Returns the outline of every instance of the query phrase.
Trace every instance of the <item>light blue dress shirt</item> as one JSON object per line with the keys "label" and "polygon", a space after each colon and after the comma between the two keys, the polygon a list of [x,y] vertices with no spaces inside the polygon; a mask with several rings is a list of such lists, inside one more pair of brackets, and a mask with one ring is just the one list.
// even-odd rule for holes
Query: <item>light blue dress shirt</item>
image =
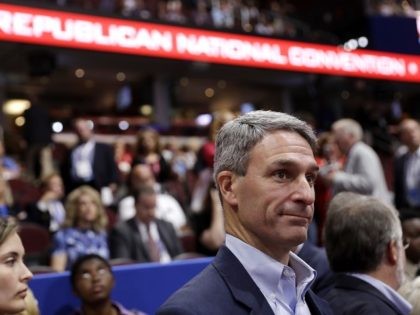
{"label": "light blue dress shirt", "polygon": [[316,271],[307,264],[296,255],[290,251],[289,265],[287,266],[275,260],[271,257],[237,238],[228,234],[226,236],[226,246],[238,259],[244,267],[263,294],[275,314],[290,314],[309,315],[311,314],[305,300],[305,296],[316,276]]}

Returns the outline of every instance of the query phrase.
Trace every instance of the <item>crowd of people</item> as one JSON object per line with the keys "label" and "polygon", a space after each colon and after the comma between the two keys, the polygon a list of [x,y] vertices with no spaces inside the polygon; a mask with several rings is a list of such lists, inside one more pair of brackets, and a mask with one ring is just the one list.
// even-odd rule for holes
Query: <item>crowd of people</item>
{"label": "crowd of people", "polygon": [[[296,15],[296,9],[292,2],[287,0],[280,1],[276,0],[265,1],[255,0],[159,0],[155,1],[149,0],[46,0],[42,2],[66,8],[106,14],[118,15],[132,19],[145,20],[204,28],[219,29],[269,36],[304,39],[311,40],[314,32],[307,23]],[[328,40],[336,39],[336,35],[330,34]],[[318,32],[328,34],[327,30]]]}
{"label": "crowd of people", "polygon": [[[214,113],[208,138],[196,152],[177,149],[175,145],[162,149],[158,132],[150,127],[139,129],[135,147],[125,152],[124,167],[118,167],[122,155],[109,144],[98,142],[91,121],[76,117],[73,126],[78,140],[61,159],[53,161],[53,166],[40,168],[53,170],[50,174],[27,174],[25,162],[15,160],[2,150],[2,179],[0,193],[2,224],[12,218],[15,224],[34,223],[49,233],[51,238],[47,263],[52,272],[70,270],[79,275],[71,278],[81,300],[86,295],[85,278],[108,276],[112,289],[111,264],[116,263],[164,263],[187,257],[185,253],[193,252],[194,256],[216,256],[212,264],[187,287],[178,292],[159,310],[160,314],[185,314],[186,308],[203,314],[217,306],[222,314],[227,308],[236,315],[259,306],[262,315],[268,310],[300,314],[315,312],[328,315],[328,305],[315,294],[327,299],[335,314],[377,314],[369,307],[381,309],[383,303],[395,310],[385,314],[408,314],[414,304],[412,294],[419,268],[420,252],[417,248],[418,224],[415,220],[420,220],[420,124],[415,118],[403,118],[397,127],[400,145],[395,153],[393,170],[384,170],[380,157],[364,139],[363,129],[357,121],[350,118],[338,119],[329,130],[316,135],[308,123],[287,114],[268,111],[256,111],[243,115],[223,111]],[[9,237],[17,248],[12,256],[22,264],[18,291],[23,298],[35,263],[28,264],[29,270],[23,264],[23,245],[17,235]],[[15,198],[22,195],[16,182],[25,182],[35,187],[39,193],[24,202]],[[228,291],[238,286],[247,290],[250,300],[232,301]],[[380,297],[376,304],[368,301],[372,292]],[[392,171],[394,180],[388,183],[385,173]],[[120,307],[110,300],[101,307]],[[280,298],[274,294],[279,284],[283,293]],[[87,267],[86,254],[96,267]],[[183,160],[185,173],[176,172]],[[356,288],[361,291],[359,298],[350,292]],[[274,282],[267,278],[268,274],[278,275]],[[226,277],[233,269],[236,273],[234,278]],[[7,265],[7,261],[0,261],[0,270]],[[91,307],[86,300],[84,314]],[[406,240],[410,240],[411,246],[406,249]],[[350,310],[342,309],[347,302]]]}

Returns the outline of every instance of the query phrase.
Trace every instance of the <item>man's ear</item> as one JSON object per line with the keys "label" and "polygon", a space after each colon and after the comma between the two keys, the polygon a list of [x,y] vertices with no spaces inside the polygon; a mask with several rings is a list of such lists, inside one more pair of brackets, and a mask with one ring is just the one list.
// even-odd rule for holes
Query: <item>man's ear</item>
{"label": "man's ear", "polygon": [[232,207],[236,207],[237,205],[237,201],[235,187],[235,182],[237,179],[237,177],[233,172],[229,171],[221,171],[221,172],[217,174],[216,178],[222,199],[222,203],[225,202]]}
{"label": "man's ear", "polygon": [[395,240],[393,240],[389,242],[387,248],[387,256],[389,264],[393,265],[397,264],[397,263],[399,256],[399,246]]}

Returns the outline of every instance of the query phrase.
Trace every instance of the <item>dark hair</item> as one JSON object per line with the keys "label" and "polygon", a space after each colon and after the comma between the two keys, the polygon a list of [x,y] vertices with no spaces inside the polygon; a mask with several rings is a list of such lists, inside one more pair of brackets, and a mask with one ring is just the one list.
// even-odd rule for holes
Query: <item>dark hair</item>
{"label": "dark hair", "polygon": [[70,275],[70,279],[73,290],[75,287],[76,275],[77,275],[83,263],[87,261],[96,259],[102,261],[112,273],[112,269],[110,263],[106,259],[101,256],[97,254],[91,253],[93,254],[87,254],[79,257],[74,263],[71,268]]}

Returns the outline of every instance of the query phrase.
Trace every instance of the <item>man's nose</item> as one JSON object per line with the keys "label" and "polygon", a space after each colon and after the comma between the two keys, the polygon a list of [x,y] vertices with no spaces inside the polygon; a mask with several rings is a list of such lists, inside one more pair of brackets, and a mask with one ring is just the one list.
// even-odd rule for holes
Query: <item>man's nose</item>
{"label": "man's nose", "polygon": [[314,203],[315,199],[315,194],[313,184],[309,182],[305,175],[302,175],[297,178],[295,183],[295,187],[294,196],[297,200],[307,205],[310,205]]}

